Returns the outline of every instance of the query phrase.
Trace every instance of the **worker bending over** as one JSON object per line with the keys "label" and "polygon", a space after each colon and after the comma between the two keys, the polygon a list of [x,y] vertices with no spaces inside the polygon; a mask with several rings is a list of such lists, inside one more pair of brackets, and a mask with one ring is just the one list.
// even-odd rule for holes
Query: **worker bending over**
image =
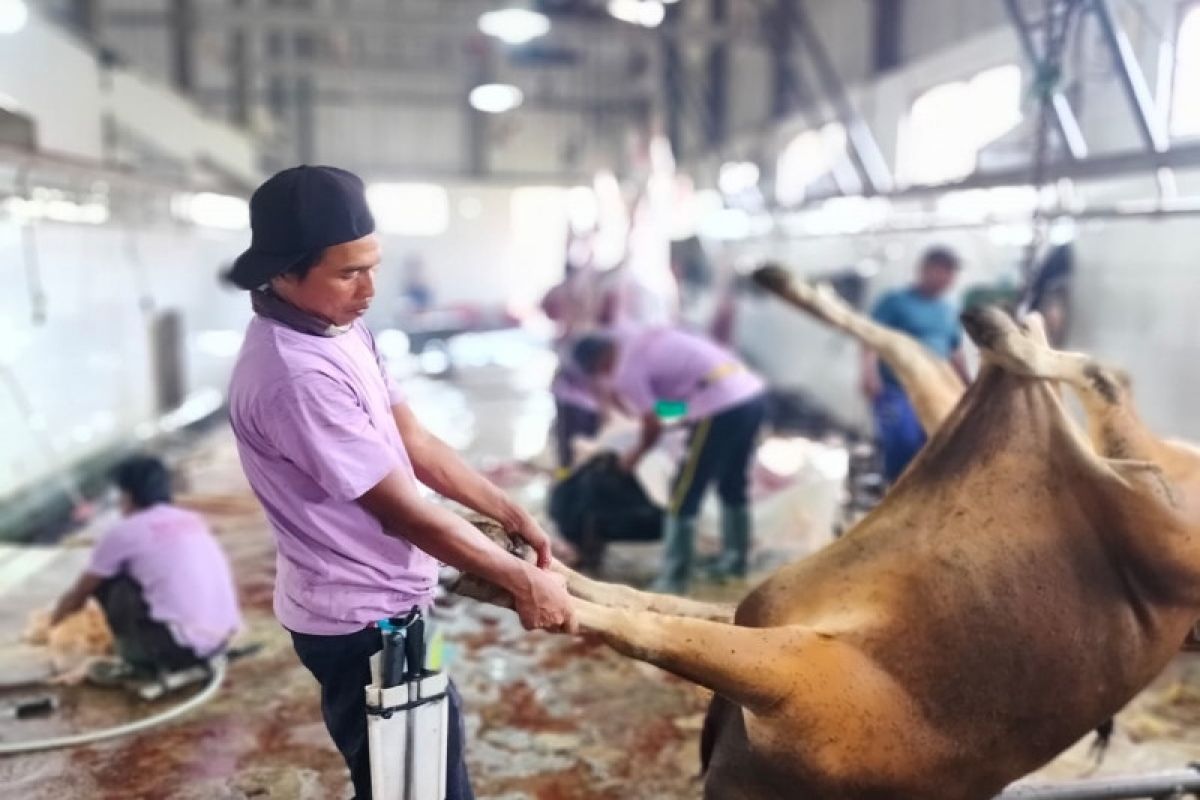
{"label": "worker bending over", "polygon": [[670,504],[665,520],[663,565],[655,586],[656,590],[684,594],[691,579],[695,523],[706,488],[715,480],[721,503],[722,552],[714,570],[721,576],[741,577],[746,574],[751,532],[747,485],[751,461],[765,413],[764,381],[729,352],[704,337],[673,328],[649,328],[620,339],[599,334],[582,338],[575,347],[574,358],[582,370],[594,378],[605,378],[616,401],[641,420],[640,438],[635,447],[624,455],[621,463],[631,471],[660,438],[664,417],[680,417],[690,428],[688,452],[672,484]]}

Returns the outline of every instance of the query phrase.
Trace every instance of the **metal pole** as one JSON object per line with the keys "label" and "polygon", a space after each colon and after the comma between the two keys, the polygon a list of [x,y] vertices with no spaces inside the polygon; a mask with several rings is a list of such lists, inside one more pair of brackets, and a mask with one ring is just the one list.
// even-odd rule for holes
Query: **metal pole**
{"label": "metal pole", "polygon": [[[707,143],[710,148],[719,149],[724,145],[728,127],[729,51],[728,40],[718,39],[710,45],[707,62],[707,71],[708,83],[706,95],[709,117],[711,123]],[[710,20],[716,26],[724,25],[728,19],[728,0],[710,0]]]}
{"label": "metal pole", "polygon": [[[1057,129],[1068,154],[1074,160],[1086,158],[1088,154],[1088,145],[1078,121],[1068,100],[1060,90],[1056,90],[1050,100]],[[1035,44],[1027,22],[1017,0],[1004,0],[1005,6],[1011,19],[1021,45],[1029,63],[1037,70],[1042,61]]]}
{"label": "metal pole", "polygon": [[873,0],[873,48],[872,67],[874,74],[878,75],[900,66],[902,59],[902,25],[907,13],[907,0]]}
{"label": "metal pole", "polygon": [[771,60],[771,117],[776,121],[784,119],[798,107],[803,105],[799,100],[799,82],[793,61],[793,41],[792,28],[786,24],[788,11],[783,6],[789,0],[773,0],[772,6],[763,8],[764,19],[763,34],[769,49]]}
{"label": "metal pole", "polygon": [[1152,152],[1163,153],[1170,149],[1170,140],[1151,91],[1138,62],[1131,43],[1115,17],[1109,0],[1092,0],[1092,8],[1099,23],[1101,31],[1113,54],[1122,86],[1135,113],[1135,118],[1146,149]]}
{"label": "metal pole", "polygon": [[99,0],[72,0],[69,7],[69,11],[72,27],[90,44],[95,45],[99,37],[100,15]]}
{"label": "metal pole", "polygon": [[1055,785],[1029,786],[1012,786],[995,800],[1137,800],[1143,798],[1171,798],[1192,795],[1200,791],[1200,772],[1195,767],[1191,769],[1129,777],[1099,778]]}
{"label": "metal pole", "polygon": [[229,35],[230,55],[230,120],[241,126],[248,126],[251,118],[250,107],[251,79],[249,49],[246,32],[240,29],[231,31]]}
{"label": "metal pole", "polygon": [[195,10],[192,0],[170,0],[168,10],[169,27],[168,32],[168,44],[170,51],[173,84],[182,94],[191,94],[195,87],[194,62]]}
{"label": "metal pole", "polygon": [[684,156],[683,122],[684,106],[684,90],[681,73],[684,67],[678,40],[666,34],[666,30],[674,28],[677,23],[679,5],[667,6],[667,14],[660,41],[663,68],[662,75],[664,94],[664,110],[666,134],[676,161],[681,160]]}

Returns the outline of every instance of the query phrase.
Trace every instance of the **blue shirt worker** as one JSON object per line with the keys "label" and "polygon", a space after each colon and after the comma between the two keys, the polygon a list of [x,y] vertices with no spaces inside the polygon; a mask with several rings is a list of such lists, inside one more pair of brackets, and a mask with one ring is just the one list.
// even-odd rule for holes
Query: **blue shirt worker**
{"label": "blue shirt worker", "polygon": [[[945,298],[959,275],[960,261],[956,253],[946,247],[934,247],[925,252],[919,264],[917,279],[910,287],[886,293],[873,308],[872,317],[876,322],[912,336],[935,354],[949,361],[965,383],[969,379],[962,348],[962,335],[957,308]],[[897,479],[927,440],[913,408],[894,373],[879,361],[874,350],[864,350],[862,362],[862,390],[872,406],[877,439],[883,454],[884,477],[891,483]]]}

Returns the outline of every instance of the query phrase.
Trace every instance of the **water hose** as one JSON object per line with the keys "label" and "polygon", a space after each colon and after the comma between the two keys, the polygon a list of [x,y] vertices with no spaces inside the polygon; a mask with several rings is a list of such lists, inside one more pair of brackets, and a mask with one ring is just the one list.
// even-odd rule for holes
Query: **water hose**
{"label": "water hose", "polygon": [[226,658],[218,658],[211,661],[211,673],[207,685],[198,693],[181,704],[155,715],[129,723],[95,731],[25,742],[0,742],[0,756],[12,755],[86,745],[109,739],[135,734],[172,721],[200,707],[214,696],[223,683],[226,675],[228,663]]}

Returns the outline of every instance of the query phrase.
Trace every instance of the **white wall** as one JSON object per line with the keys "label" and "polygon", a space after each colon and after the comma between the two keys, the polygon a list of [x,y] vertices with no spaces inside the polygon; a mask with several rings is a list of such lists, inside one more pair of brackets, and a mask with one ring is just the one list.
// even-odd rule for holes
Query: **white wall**
{"label": "white wall", "polygon": [[[395,325],[404,278],[404,262],[409,255],[419,257],[437,306],[468,305],[491,308],[510,307],[518,311],[534,308],[546,290],[562,276],[566,239],[565,205],[561,189],[549,186],[528,188],[497,186],[449,185],[450,217],[448,230],[436,237],[407,237],[383,235],[384,261],[377,281],[376,298],[367,320],[377,326]],[[514,194],[524,206],[515,214]]]}
{"label": "white wall", "polygon": [[[100,72],[93,56],[68,35],[62,32],[31,9],[27,23],[21,31],[8,35],[0,34],[0,94],[13,100],[18,110],[36,119],[38,145],[44,150],[92,160],[98,160],[102,154]],[[7,105],[7,101],[0,96],[0,103]]]}
{"label": "white wall", "polygon": [[[246,297],[217,287],[217,269],[245,246],[246,233],[213,232],[161,222],[152,224],[92,226],[42,222],[27,230],[10,219],[0,219],[0,280],[11,290],[0,293],[0,368],[0,439],[5,443],[0,464],[0,499],[22,488],[44,483],[58,471],[57,463],[70,463],[111,445],[136,443],[140,426],[156,418],[147,301],[152,311],[181,310],[184,314],[186,383],[191,396],[224,391],[234,352],[215,349],[213,343],[239,336],[250,314]],[[31,236],[47,301],[47,315],[42,323],[33,319],[26,275],[24,236]],[[25,401],[35,409],[46,438],[21,409]]]}
{"label": "white wall", "polygon": [[247,185],[256,185],[259,176],[256,145],[249,136],[205,115],[191,102],[167,88],[126,69],[115,69],[110,72],[107,91],[104,96],[104,108],[121,128],[152,144],[159,150],[186,164],[197,164],[207,160],[240,179]]}
{"label": "white wall", "polygon": [[[1155,430],[1200,440],[1200,421],[1190,403],[1200,382],[1200,331],[1192,320],[1200,292],[1194,269],[1200,252],[1200,230],[1194,217],[1157,221],[1142,219],[1081,222],[1077,235],[1074,309],[1068,344],[1130,369],[1140,411]],[[931,242],[950,244],[961,252],[967,264],[959,287],[1015,277],[1024,255],[1023,247],[1000,243],[986,226],[952,231],[880,234],[802,239],[772,237],[744,242],[729,249],[731,258],[751,261],[768,256],[782,260],[801,275],[817,275],[869,262],[882,267],[870,285],[872,297],[909,279],[918,254]],[[858,394],[857,349],[843,337],[833,335],[770,298],[745,299],[738,340],[776,385],[806,388],[849,422],[866,428],[869,418]],[[894,167],[899,126],[914,97],[930,87],[1006,63],[1023,63],[1015,34],[1001,22],[914,61],[876,81],[855,88],[854,95]],[[1141,147],[1119,84],[1115,81],[1110,62],[1090,51],[1079,116],[1093,152],[1124,151]],[[1144,4],[1155,24],[1121,13],[1151,85],[1156,83],[1158,35],[1174,25],[1174,3],[1157,1]],[[1092,206],[1154,195],[1152,176],[1136,175],[1087,184],[1084,189]],[[949,31],[968,31],[979,19],[966,9],[985,4],[961,4],[958,12],[940,1],[922,0],[910,3],[918,18]],[[768,154],[777,152],[801,126],[794,124],[767,134]],[[1200,193],[1200,170],[1177,175],[1182,192]],[[1006,146],[1027,152],[1032,122],[1026,123]],[[928,47],[948,35],[930,30]],[[938,6],[947,19],[936,23]]]}
{"label": "white wall", "polygon": [[100,163],[113,154],[105,152],[102,120],[109,115],[117,129],[130,132],[156,149],[199,171],[201,162],[208,160],[223,172],[251,185],[258,181],[258,144],[246,133],[203,115],[195,105],[166,87],[123,67],[102,71],[89,47],[31,9],[27,25],[15,34],[0,35],[0,103],[11,103],[35,120],[39,150]]}
{"label": "white wall", "polygon": [[[18,490],[50,480],[61,464],[74,462],[112,444],[131,444],[157,415],[149,328],[152,314],[169,310],[182,312],[185,335],[185,381],[190,397],[222,396],[250,310],[247,294],[218,285],[217,276],[249,243],[249,232],[204,228],[172,222],[167,212],[171,192],[146,184],[129,185],[122,180],[109,187],[115,218],[103,227],[40,221],[28,229],[0,209],[0,282],[12,290],[0,293],[0,442],[0,501]],[[563,189],[552,187],[450,186],[450,225],[437,237],[384,236],[384,261],[368,323],[379,329],[396,325],[406,256],[419,255],[439,307],[469,306],[486,310],[530,311],[562,273],[566,225]],[[27,242],[35,255],[47,302],[45,320],[35,320],[28,282]],[[32,430],[22,406],[25,401],[37,411],[50,444]],[[74,182],[85,186],[103,176],[75,168],[69,172]],[[51,176],[44,171],[34,173],[34,182],[66,183],[67,174]],[[139,203],[134,207],[121,193],[135,192]],[[132,220],[119,216],[128,207]]]}

